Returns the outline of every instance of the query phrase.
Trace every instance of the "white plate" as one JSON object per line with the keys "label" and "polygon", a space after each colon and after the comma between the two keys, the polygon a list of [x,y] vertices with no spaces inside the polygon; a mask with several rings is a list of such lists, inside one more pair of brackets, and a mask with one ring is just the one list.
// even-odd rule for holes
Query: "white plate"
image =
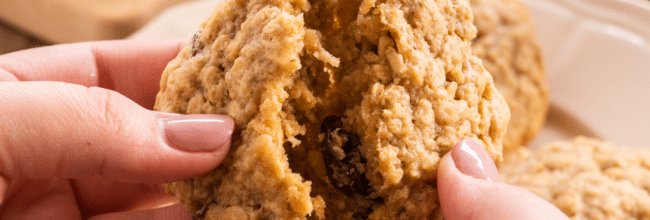
{"label": "white plate", "polygon": [[[572,122],[565,117],[559,120],[555,111],[550,111],[548,124],[532,145],[537,145],[558,134],[558,128],[562,128],[559,133],[563,139],[586,131],[582,128],[590,128],[597,136],[623,146],[650,147],[645,141],[650,134],[650,2],[643,0],[524,0],[529,6],[532,12],[532,17],[537,27],[537,36],[543,48],[550,88],[550,98],[552,106],[557,109],[562,109],[571,116]],[[574,123],[582,120],[583,125]]]}
{"label": "white plate", "polygon": [[[531,146],[536,146],[553,140],[568,139],[576,135],[585,135],[598,137],[624,146],[649,147],[644,141],[650,136],[650,2],[643,0],[522,0],[530,7],[533,19],[537,27],[537,36],[543,48],[549,80],[551,107],[546,124]],[[218,0],[205,0],[177,6],[166,11],[148,25],[130,38],[153,39],[190,37],[198,28],[201,22],[211,14]]]}

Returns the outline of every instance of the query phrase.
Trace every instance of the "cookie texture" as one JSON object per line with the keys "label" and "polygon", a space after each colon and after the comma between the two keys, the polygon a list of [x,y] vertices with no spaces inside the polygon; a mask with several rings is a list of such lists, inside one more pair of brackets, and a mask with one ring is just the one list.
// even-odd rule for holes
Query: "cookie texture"
{"label": "cookie texture", "polygon": [[224,0],[203,24],[193,39],[167,67],[163,74],[155,106],[158,111],[192,114],[223,114],[234,118],[236,129],[230,154],[218,168],[202,176],[166,185],[166,190],[177,197],[200,219],[422,219],[441,218],[434,176],[440,159],[458,140],[472,138],[482,142],[493,159],[502,160],[502,140],[510,115],[506,102],[496,89],[491,77],[471,51],[470,43],[476,34],[468,1],[390,0],[341,0],[337,1],[277,0]]}
{"label": "cookie texture", "polygon": [[533,152],[527,149],[521,149],[505,155],[504,162],[498,165],[502,181],[511,184],[523,187],[549,201],[565,213],[572,219],[650,219],[650,151],[646,150],[617,147],[611,143],[583,137],[578,137],[571,141],[548,144]]}
{"label": "cookie texture", "polygon": [[543,62],[541,49],[535,37],[535,28],[529,14],[529,10],[524,3],[519,0],[471,0],[470,4],[474,15],[474,23],[477,27],[478,33],[472,44],[472,49],[476,56],[482,59],[485,69],[493,76],[496,87],[506,100],[511,112],[511,118],[503,142],[504,151],[510,151],[526,144],[534,138],[544,123],[548,107],[548,84]]}

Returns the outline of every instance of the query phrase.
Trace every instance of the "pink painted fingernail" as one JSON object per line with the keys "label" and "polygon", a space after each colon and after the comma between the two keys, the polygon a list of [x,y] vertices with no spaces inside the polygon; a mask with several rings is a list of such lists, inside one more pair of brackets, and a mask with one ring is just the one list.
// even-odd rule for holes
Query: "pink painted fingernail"
{"label": "pink painted fingernail", "polygon": [[163,136],[169,145],[178,149],[186,151],[214,151],[224,147],[230,147],[231,139],[234,129],[234,121],[229,117],[221,115],[179,115],[160,119],[163,132]]}
{"label": "pink painted fingernail", "polygon": [[452,150],[452,157],[456,166],[462,173],[478,179],[482,179],[495,182],[500,182],[500,180],[496,166],[494,162],[488,153],[484,148],[483,145],[471,139],[464,139],[456,144]]}

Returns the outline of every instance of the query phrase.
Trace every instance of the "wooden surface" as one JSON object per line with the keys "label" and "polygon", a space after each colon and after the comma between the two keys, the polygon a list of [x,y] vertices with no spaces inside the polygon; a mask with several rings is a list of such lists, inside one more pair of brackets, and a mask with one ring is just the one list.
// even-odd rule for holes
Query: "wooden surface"
{"label": "wooden surface", "polygon": [[116,39],[124,38],[141,27],[163,10],[173,5],[194,0],[0,0],[0,19],[45,41],[55,43],[64,43],[95,40]]}
{"label": "wooden surface", "polygon": [[0,20],[0,55],[20,50],[43,46],[48,45],[48,43],[30,35],[24,31],[22,31],[12,26],[7,24]]}

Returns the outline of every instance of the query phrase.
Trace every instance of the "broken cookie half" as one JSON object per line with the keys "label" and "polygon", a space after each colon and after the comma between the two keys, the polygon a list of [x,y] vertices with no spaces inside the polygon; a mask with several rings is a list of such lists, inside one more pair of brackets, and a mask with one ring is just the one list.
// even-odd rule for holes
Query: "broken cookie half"
{"label": "broken cookie half", "polygon": [[193,39],[167,67],[163,74],[155,107],[159,111],[189,114],[224,114],[235,119],[236,128],[229,156],[218,168],[202,176],[166,185],[166,190],[177,197],[200,219],[426,219],[440,216],[435,178],[439,160],[456,142],[464,138],[473,138],[482,142],[493,159],[501,160],[502,140],[510,115],[507,105],[495,88],[491,77],[470,50],[470,42],[476,35],[468,2],[464,0],[440,1],[418,0],[341,0],[337,1],[277,0],[224,0],[204,23]]}

